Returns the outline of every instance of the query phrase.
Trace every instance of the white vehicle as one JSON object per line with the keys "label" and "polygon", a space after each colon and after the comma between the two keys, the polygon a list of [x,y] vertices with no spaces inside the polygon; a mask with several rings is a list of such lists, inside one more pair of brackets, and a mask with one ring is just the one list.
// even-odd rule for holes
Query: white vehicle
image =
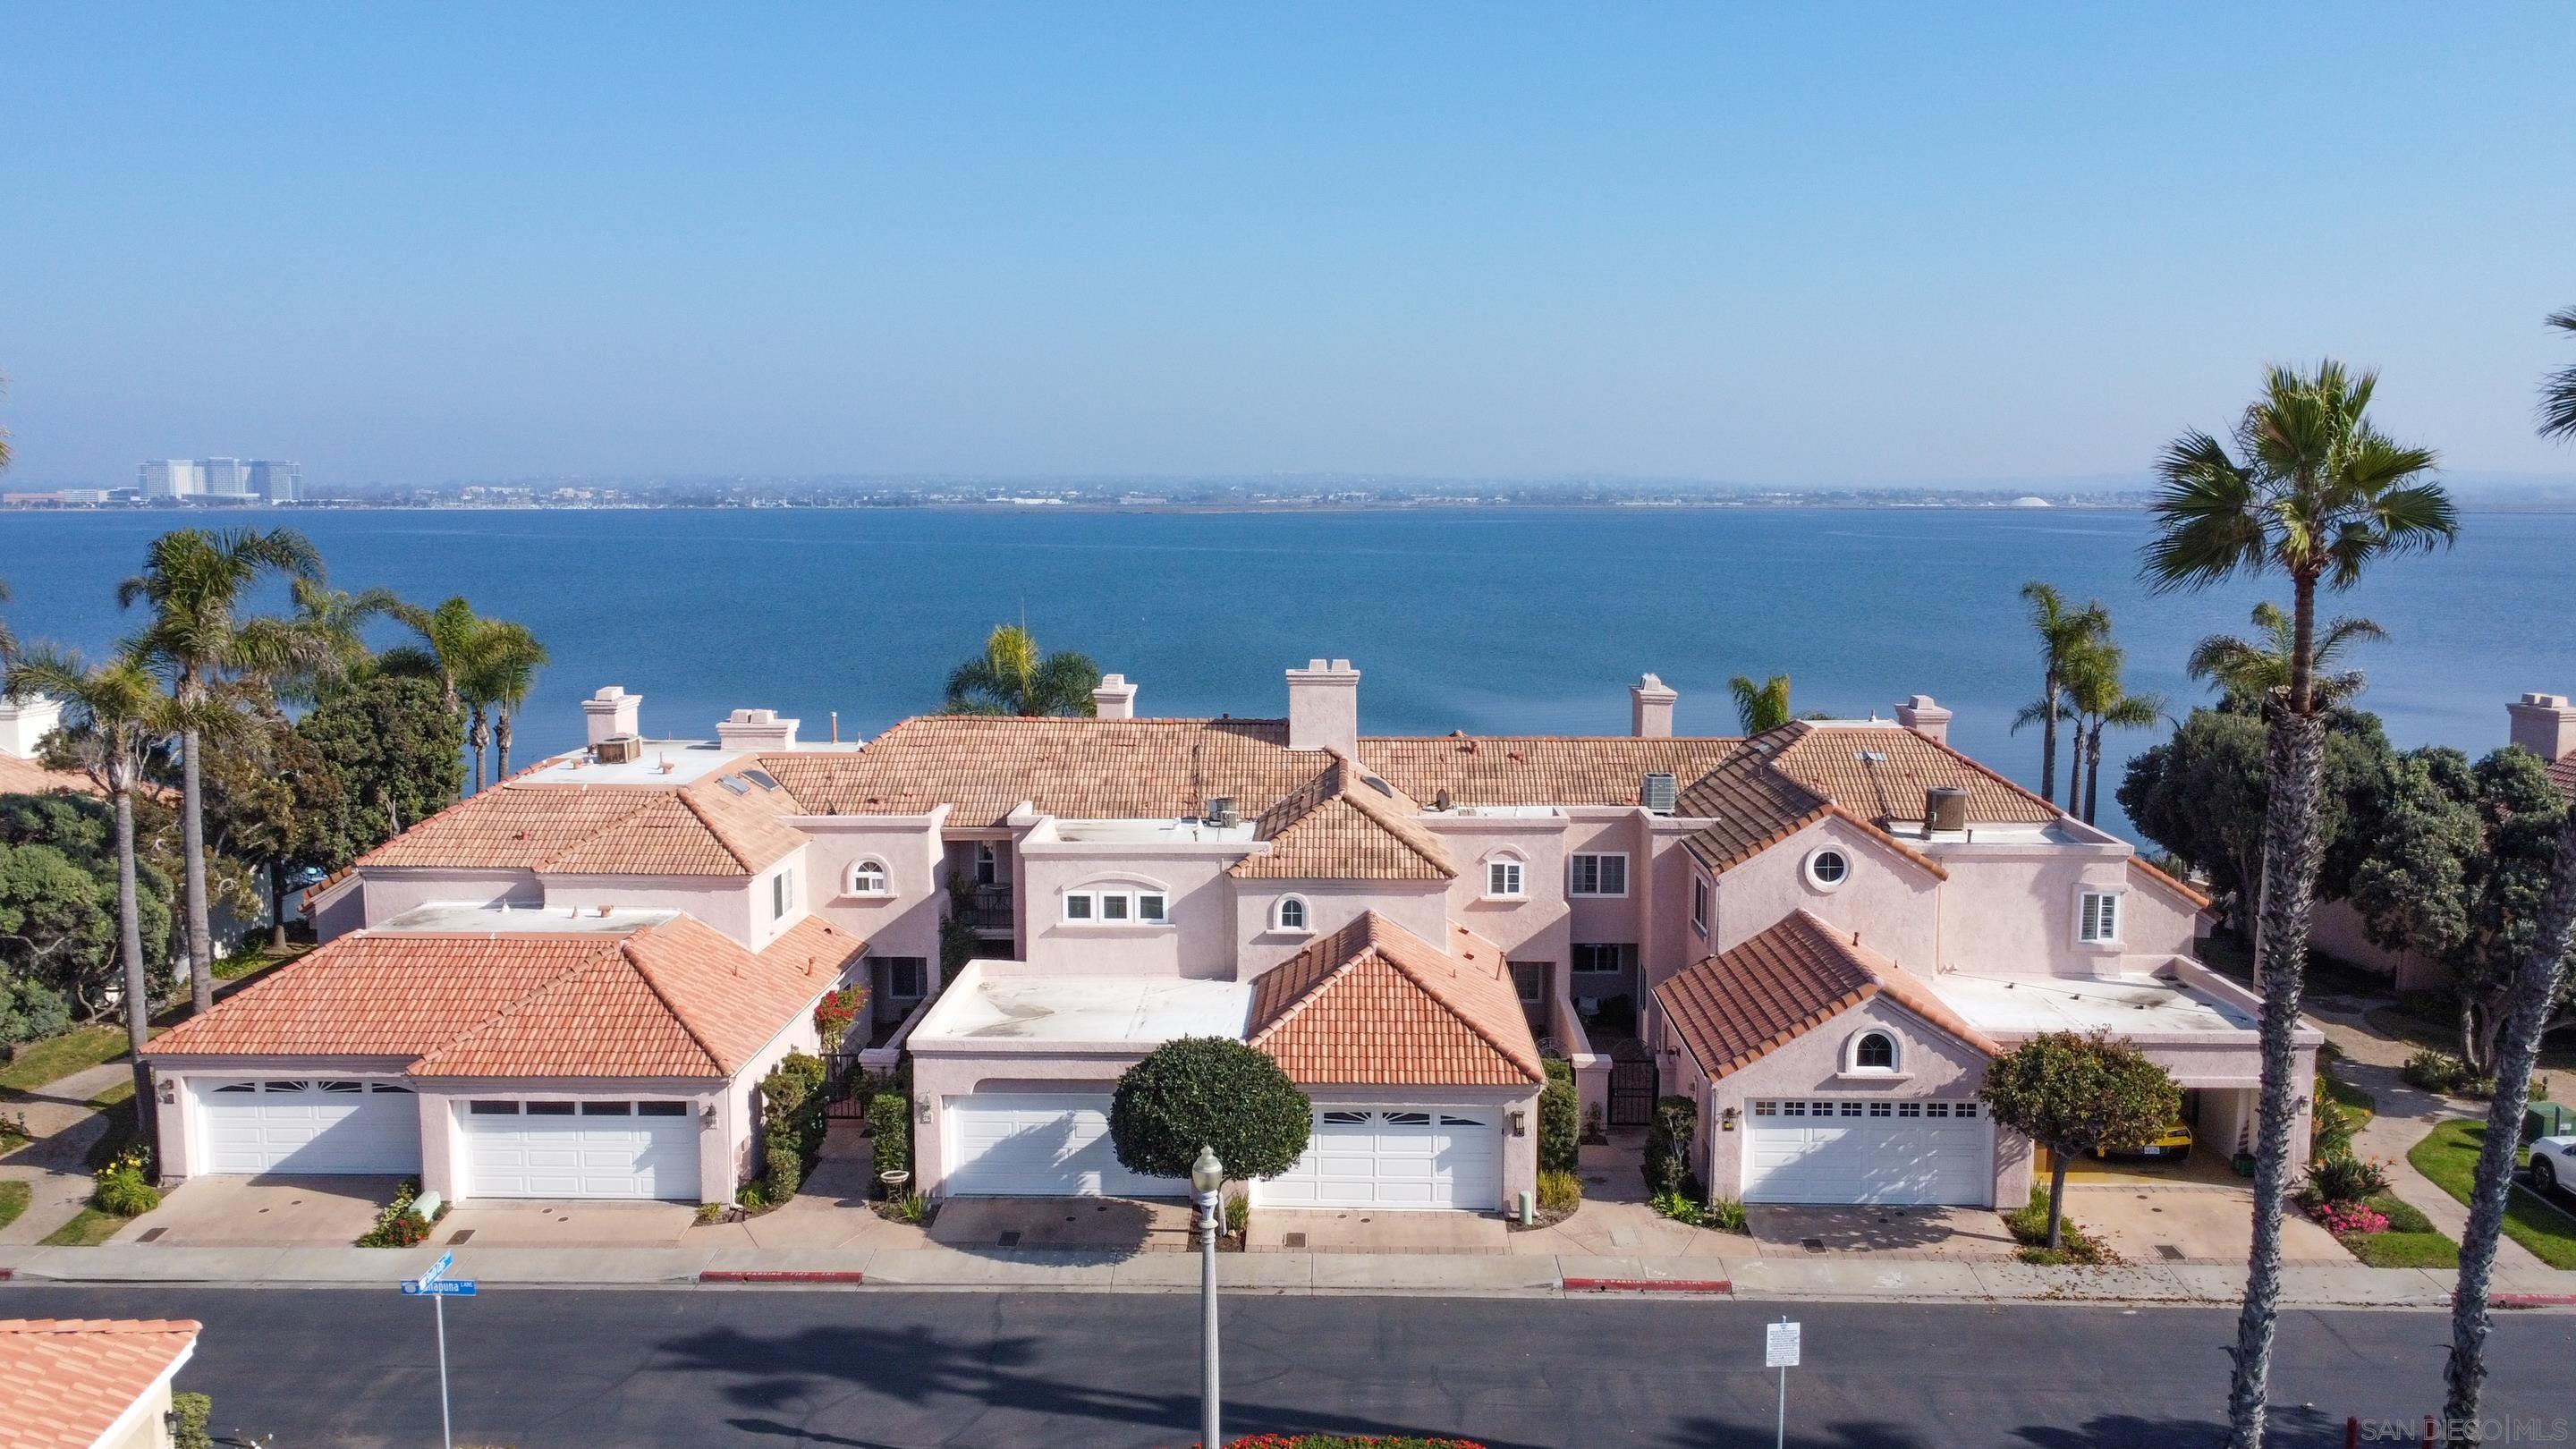
{"label": "white vehicle", "polygon": [[2531,1185],[2545,1196],[2561,1185],[2576,1190],[2576,1136],[2554,1136],[2538,1139],[2531,1144],[2529,1170]]}

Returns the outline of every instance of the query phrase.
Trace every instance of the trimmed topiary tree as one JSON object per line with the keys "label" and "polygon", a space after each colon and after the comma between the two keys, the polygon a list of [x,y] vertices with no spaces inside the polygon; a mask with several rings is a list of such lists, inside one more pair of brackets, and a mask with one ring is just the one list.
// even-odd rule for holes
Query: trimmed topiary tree
{"label": "trimmed topiary tree", "polygon": [[2098,1149],[2129,1151],[2152,1141],[2180,1118],[2181,1090],[2166,1071],[2129,1044],[2103,1034],[2042,1033],[1990,1064],[1980,1096],[1997,1122],[2050,1149],[2051,1170],[2046,1247],[2060,1248],[2064,1181],[2072,1157]]}
{"label": "trimmed topiary tree", "polygon": [[1169,1041],[1124,1072],[1117,1086],[1109,1118],[1117,1160],[1130,1171],[1155,1177],[1187,1178],[1202,1146],[1215,1150],[1232,1181],[1273,1178],[1294,1165],[1306,1149],[1312,1125],[1312,1104],[1271,1057],[1241,1042],[1214,1036]]}
{"label": "trimmed topiary tree", "polygon": [[881,1175],[891,1172],[910,1172],[910,1100],[907,1092],[888,1091],[877,1094],[870,1102],[867,1117],[872,1144],[872,1166],[878,1177],[876,1190],[879,1196],[889,1196]]}
{"label": "trimmed topiary tree", "polygon": [[1539,1100],[1538,1166],[1542,1172],[1574,1173],[1578,1170],[1581,1133],[1581,1111],[1578,1091],[1571,1063],[1559,1058],[1548,1058],[1544,1064],[1548,1080]]}

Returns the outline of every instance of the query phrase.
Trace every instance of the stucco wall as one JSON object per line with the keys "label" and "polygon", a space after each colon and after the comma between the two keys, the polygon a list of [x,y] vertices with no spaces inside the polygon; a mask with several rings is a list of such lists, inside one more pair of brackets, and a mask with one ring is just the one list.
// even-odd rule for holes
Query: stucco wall
{"label": "stucco wall", "polygon": [[[1718,876],[1713,948],[1719,954],[1772,927],[1798,908],[1805,908],[1846,934],[1858,930],[1863,945],[1900,965],[1929,974],[1940,942],[1938,896],[1942,882],[1868,833],[1829,816]],[[1851,871],[1835,890],[1820,889],[1807,878],[1805,863],[1812,852],[1829,844],[1843,851]],[[1677,908],[1688,917],[1686,892]],[[1982,930],[1983,917],[1964,917]]]}
{"label": "stucco wall", "polygon": [[[1942,862],[1952,875],[1942,892],[1943,963],[1994,975],[2095,975],[2119,971],[2128,940],[2112,945],[2081,945],[2075,940],[2079,890],[2130,893],[2126,860],[2116,856],[1983,850],[1944,855]],[[2125,918],[2120,927],[2128,937],[2140,923]],[[2173,950],[2188,948],[2188,936]]]}
{"label": "stucco wall", "polygon": [[[681,911],[754,951],[768,942],[754,922],[754,884],[741,877],[642,877],[550,875],[543,878],[544,902],[548,908],[591,912],[604,905],[616,909]],[[770,908],[765,885],[757,898],[758,914],[765,919]]]}
{"label": "stucco wall", "polygon": [[[1374,911],[1434,945],[1446,945],[1448,888],[1442,881],[1314,882],[1255,879],[1230,882],[1236,889],[1234,979],[1250,980],[1306,948],[1318,937],[1340,929],[1365,912]],[[1270,925],[1277,900],[1286,895],[1297,895],[1308,904],[1309,930],[1302,933],[1275,931]]]}
{"label": "stucco wall", "polygon": [[2347,901],[2321,899],[2315,905],[2311,926],[2311,947],[2368,970],[2390,975],[2392,987],[2400,991],[2436,990],[2445,984],[2447,976],[2440,964],[2412,953],[2389,950],[2369,941],[2360,913]]}
{"label": "stucco wall", "polygon": [[[1206,850],[1187,854],[1032,842],[1022,853],[1020,892],[1026,960],[1048,971],[1069,974],[1167,975],[1224,980],[1232,975],[1235,931],[1232,881],[1223,873],[1231,857]],[[1069,891],[1090,886],[1164,891],[1168,925],[1071,924],[1063,920],[1063,896]]]}
{"label": "stucco wall", "polygon": [[418,906],[435,903],[465,902],[495,905],[503,901],[526,902],[544,900],[544,888],[532,871],[381,870],[369,869],[362,872],[363,924],[373,927]]}
{"label": "stucco wall", "polygon": [[[806,850],[808,901],[813,913],[867,941],[870,955],[921,957],[934,968],[939,957],[939,925],[947,906],[942,841],[933,816],[914,817],[811,817],[790,822],[811,838]],[[862,897],[848,890],[850,868],[863,857],[886,865],[891,895]]]}
{"label": "stucco wall", "polygon": [[[1523,819],[1432,815],[1423,822],[1444,839],[1459,874],[1447,887],[1447,917],[1500,946],[1508,960],[1567,961],[1569,913],[1564,893],[1566,821],[1561,817]],[[1488,860],[1507,851],[1522,860],[1525,897],[1518,900],[1485,899]]]}

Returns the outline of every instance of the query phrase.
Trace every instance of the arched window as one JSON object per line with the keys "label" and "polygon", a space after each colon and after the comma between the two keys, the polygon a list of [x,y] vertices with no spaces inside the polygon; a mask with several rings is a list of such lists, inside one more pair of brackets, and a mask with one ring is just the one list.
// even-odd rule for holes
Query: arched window
{"label": "arched window", "polygon": [[882,895],[891,893],[889,873],[886,866],[880,861],[873,859],[863,859],[852,865],[848,892],[855,895]]}
{"label": "arched window", "polygon": [[1303,898],[1291,895],[1280,898],[1276,904],[1274,912],[1274,925],[1276,929],[1285,932],[1304,932],[1309,930],[1309,915],[1307,902]]}
{"label": "arched window", "polygon": [[1893,1072],[1897,1065],[1897,1050],[1894,1038],[1888,1032],[1870,1031],[1862,1034],[1854,1044],[1852,1066],[1855,1071]]}

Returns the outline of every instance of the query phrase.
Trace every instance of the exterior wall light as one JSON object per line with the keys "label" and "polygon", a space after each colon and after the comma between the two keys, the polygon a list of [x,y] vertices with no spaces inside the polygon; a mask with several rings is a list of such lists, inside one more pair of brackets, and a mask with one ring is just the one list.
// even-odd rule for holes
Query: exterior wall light
{"label": "exterior wall light", "polygon": [[1733,1106],[1727,1106],[1720,1115],[1720,1126],[1722,1131],[1731,1132],[1735,1130],[1740,1108]]}
{"label": "exterior wall light", "polygon": [[703,1106],[700,1118],[702,1129],[711,1130],[716,1127],[718,1118],[717,1109],[713,1102],[709,1102]]}
{"label": "exterior wall light", "polygon": [[1525,1136],[1527,1131],[1527,1122],[1525,1109],[1513,1108],[1508,1113],[1511,1135],[1516,1138]]}

